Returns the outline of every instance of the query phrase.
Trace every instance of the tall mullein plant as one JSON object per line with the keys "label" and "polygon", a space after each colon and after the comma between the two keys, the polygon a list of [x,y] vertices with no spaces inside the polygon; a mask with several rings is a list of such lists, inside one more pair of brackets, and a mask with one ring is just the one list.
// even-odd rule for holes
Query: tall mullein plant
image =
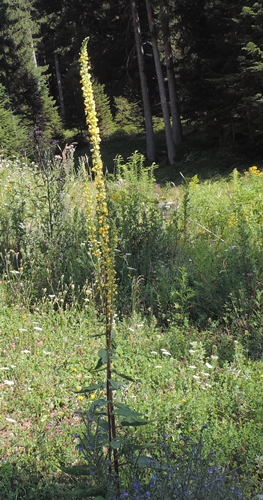
{"label": "tall mullein plant", "polygon": [[107,382],[106,380],[107,403],[107,411],[109,434],[109,463],[112,463],[113,457],[114,470],[118,475],[118,458],[116,450],[111,447],[111,442],[116,439],[116,427],[113,403],[113,394],[111,382],[112,371],[111,366],[111,356],[114,301],[116,290],[114,255],[111,243],[109,217],[106,188],[103,171],[103,165],[100,150],[100,136],[90,73],[90,67],[87,47],[88,39],[84,39],[80,54],[80,68],[81,82],[84,101],[86,120],[90,137],[92,160],[92,168],[94,176],[94,182],[96,190],[95,216],[97,224],[92,223],[94,208],[92,201],[91,191],[87,191],[88,207],[88,220],[90,236],[91,250],[96,267],[97,277],[97,284],[99,291],[105,318],[106,352]]}

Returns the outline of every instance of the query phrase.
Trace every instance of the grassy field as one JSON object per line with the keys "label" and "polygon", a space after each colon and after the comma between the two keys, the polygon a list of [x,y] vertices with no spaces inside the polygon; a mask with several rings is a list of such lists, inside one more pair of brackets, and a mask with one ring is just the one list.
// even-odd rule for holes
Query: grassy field
{"label": "grassy field", "polygon": [[[215,467],[236,471],[245,498],[251,498],[253,492],[261,493],[263,428],[262,401],[263,367],[263,319],[262,315],[263,283],[262,244],[263,176],[259,168],[253,166],[242,175],[235,169],[228,177],[202,181],[196,176],[182,178],[181,188],[170,182],[161,186],[156,181],[154,168],[144,166],[142,157],[137,153],[128,160],[117,164],[115,177],[109,176],[107,186],[111,220],[118,237],[115,264],[117,274],[115,367],[136,381],[123,384],[118,393],[119,401],[146,416],[151,423],[136,430],[137,441],[158,443],[164,431],[175,455],[180,446],[180,435],[198,441],[203,425],[204,456],[214,453]],[[89,242],[90,220],[87,224],[87,196],[93,196],[94,188],[83,169],[75,175],[69,163],[66,168],[50,163],[44,170],[36,165],[2,160],[0,171],[0,218],[1,236],[0,331],[1,439],[0,498],[8,500],[46,500],[65,497],[77,487],[79,480],[63,473],[60,467],[83,463],[83,454],[78,452],[79,439],[75,436],[83,431],[82,415],[93,402],[94,394],[78,392],[85,386],[103,381],[103,373],[94,372],[98,350],[103,347],[103,323]]]}

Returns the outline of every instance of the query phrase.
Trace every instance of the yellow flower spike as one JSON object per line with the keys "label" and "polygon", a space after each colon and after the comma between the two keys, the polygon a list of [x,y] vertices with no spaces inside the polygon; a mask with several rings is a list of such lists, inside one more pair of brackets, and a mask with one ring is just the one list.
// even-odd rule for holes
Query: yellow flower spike
{"label": "yellow flower spike", "polygon": [[100,144],[101,140],[97,117],[90,72],[90,66],[87,47],[88,39],[87,37],[82,44],[79,61],[81,68],[80,73],[87,127],[89,132],[91,146],[92,164],[92,169],[95,178],[94,183],[96,190],[96,196],[95,201],[89,188],[86,193],[87,209],[89,235],[91,252],[95,262],[97,274],[96,280],[108,324],[112,322],[113,307],[116,290],[114,259],[113,253],[111,245],[111,240],[106,188],[103,171],[103,165],[100,152]]}

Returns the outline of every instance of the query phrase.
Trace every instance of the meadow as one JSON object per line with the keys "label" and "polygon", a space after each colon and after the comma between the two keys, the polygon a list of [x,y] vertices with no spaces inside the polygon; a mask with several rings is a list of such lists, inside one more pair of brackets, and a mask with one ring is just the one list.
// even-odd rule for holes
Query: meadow
{"label": "meadow", "polygon": [[[116,235],[114,251],[117,287],[114,316],[114,365],[118,374],[125,371],[126,377],[118,387],[118,402],[147,417],[149,424],[130,429],[131,438],[140,444],[151,443],[154,457],[179,457],[173,484],[182,484],[184,478],[187,487],[175,496],[168,496],[168,485],[164,498],[251,498],[254,493],[261,499],[263,427],[262,403],[263,367],[262,357],[263,343],[262,309],[263,293],[262,230],[263,196],[263,173],[254,165],[241,174],[236,169],[227,177],[200,181],[197,175],[187,178],[181,174],[181,186],[171,182],[162,185],[155,183],[156,166],[145,166],[143,156],[137,152],[125,161],[116,157],[114,172],[106,177],[107,199],[111,224]],[[29,499],[83,498],[78,485],[86,486],[86,478],[65,473],[65,468],[84,464],[87,459],[82,453],[79,438],[85,430],[83,417],[94,402],[95,392],[81,389],[98,383],[97,399],[103,392],[103,372],[94,370],[100,350],[104,348],[104,321],[90,240],[97,215],[90,209],[96,188],[82,164],[76,171],[71,160],[63,164],[48,157],[41,165],[20,160],[0,160],[0,249],[1,253],[0,314],[0,364],[1,406],[0,497],[7,500]],[[126,490],[128,472],[124,472],[122,488],[118,498],[160,498],[160,486],[168,479],[160,476],[162,468],[152,465],[154,472],[146,490]],[[199,497],[193,486],[200,471],[206,488]],[[202,448],[197,460],[194,453],[198,446]],[[219,483],[234,490],[220,490]],[[233,480],[238,483],[238,488],[229,483]],[[95,492],[93,498],[105,498]]]}

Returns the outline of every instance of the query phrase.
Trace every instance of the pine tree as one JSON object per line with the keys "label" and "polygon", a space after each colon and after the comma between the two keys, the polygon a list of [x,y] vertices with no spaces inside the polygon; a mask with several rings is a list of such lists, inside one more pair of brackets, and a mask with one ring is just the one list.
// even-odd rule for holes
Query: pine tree
{"label": "pine tree", "polygon": [[37,60],[37,47],[39,28],[38,24],[34,20],[35,13],[32,4],[29,0],[5,0],[2,6],[2,13],[0,30],[2,35],[1,46],[0,64],[2,69],[1,74],[1,79],[8,91],[10,102],[14,113],[22,118],[27,127],[32,130],[37,126],[42,132],[42,139],[45,143],[55,136],[59,136],[62,132],[62,126],[56,109],[53,101],[49,96],[45,73],[46,68],[39,67]]}
{"label": "pine tree", "polygon": [[27,134],[25,128],[17,116],[15,116],[11,109],[8,96],[6,91],[4,87],[0,83],[0,150],[1,154],[5,157],[13,156],[15,154],[25,154],[27,147]]}

